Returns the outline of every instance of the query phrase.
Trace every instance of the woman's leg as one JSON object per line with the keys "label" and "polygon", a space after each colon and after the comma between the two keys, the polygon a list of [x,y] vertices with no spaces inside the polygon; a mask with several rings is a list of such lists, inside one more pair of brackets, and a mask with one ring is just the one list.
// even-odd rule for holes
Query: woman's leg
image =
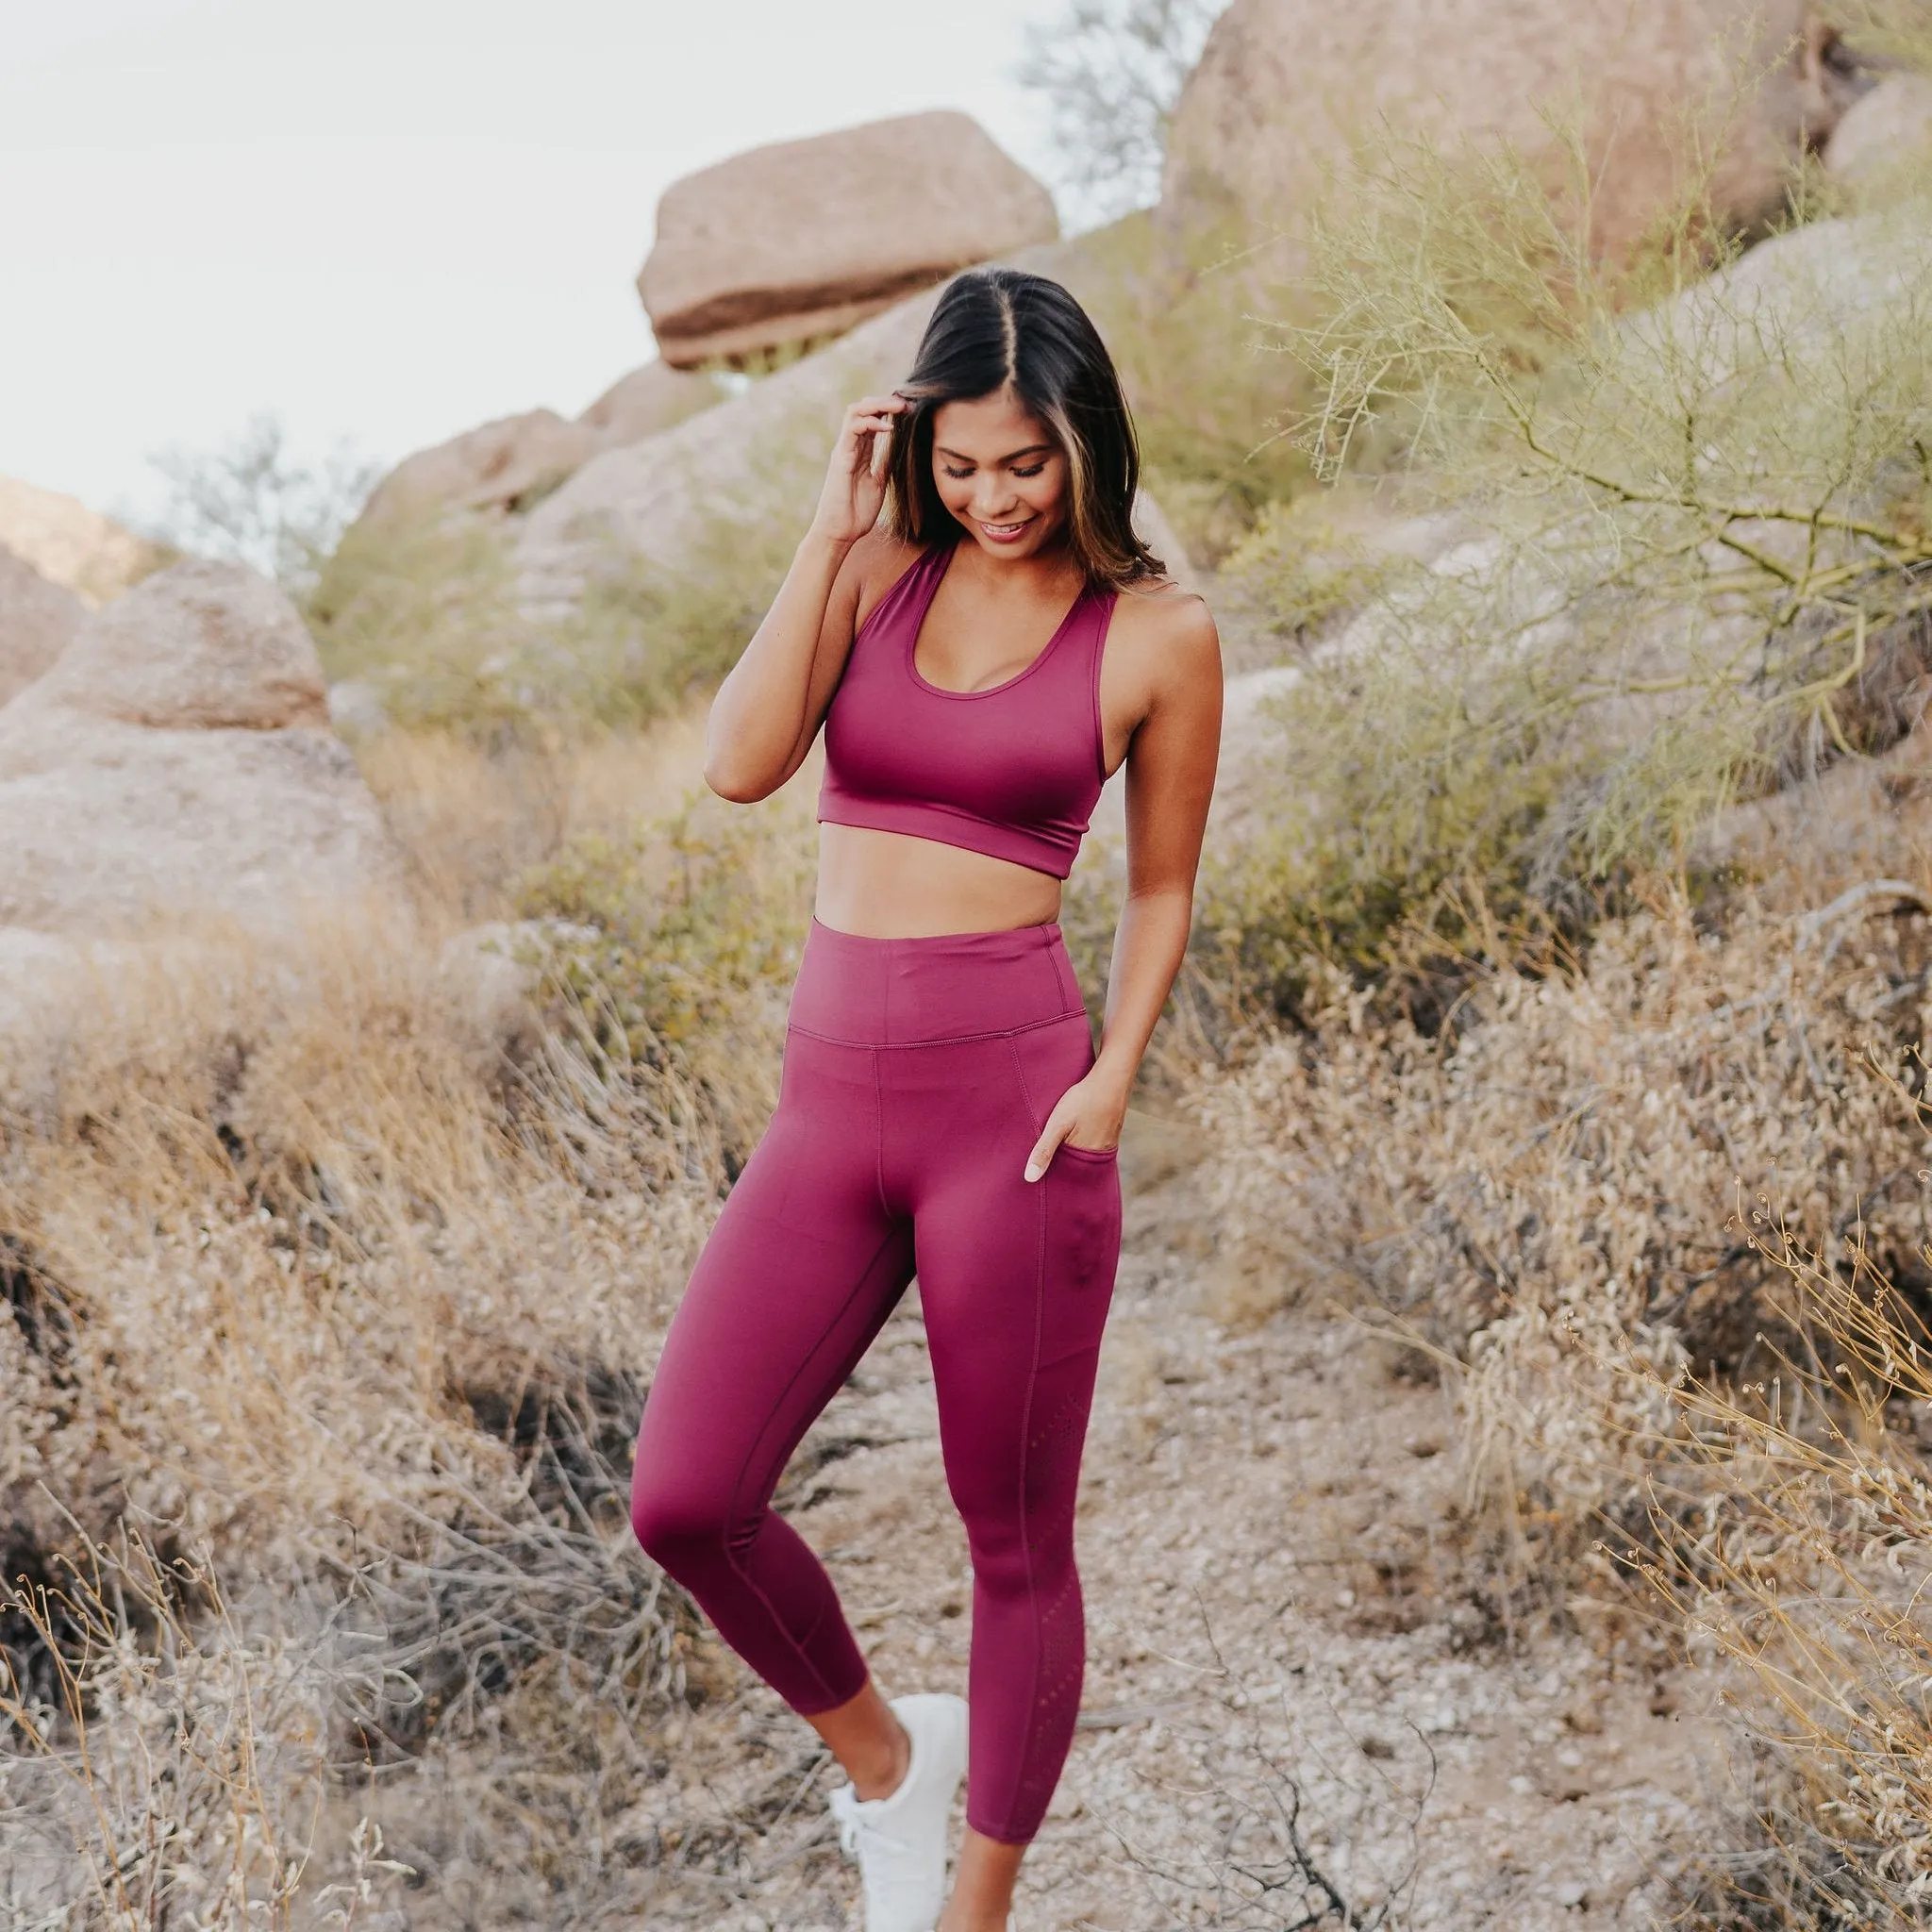
{"label": "woman's leg", "polygon": [[934,1093],[971,1094],[940,1110],[915,1211],[918,1267],[949,1486],[967,1530],[974,1574],[967,1847],[961,1858],[945,1932],[1001,1926],[1022,1851],[1038,1830],[1071,1745],[1085,1663],[1084,1616],[1073,1539],[1079,1465],[1120,1244],[1120,1191],[1114,1158],[1063,1149],[1041,1183],[1024,1181],[1024,1160],[1048,1108],[1089,1067],[1091,1051],[1084,1018],[1001,1041],[922,1053]]}
{"label": "woman's leg", "polygon": [[806,1430],[851,1373],[903,1292],[911,1273],[909,1230],[887,1214],[878,1191],[875,1088],[867,1054],[794,1036],[789,1044],[781,1107],[717,1222],[671,1326],[644,1409],[632,1482],[632,1524],[644,1549],[691,1591],[724,1638],[798,1713],[817,1722],[864,1794],[886,1774],[881,1749],[897,1750],[896,1724],[870,1688],[866,1667],[824,1568],[800,1536],[768,1507],[781,1474]]}

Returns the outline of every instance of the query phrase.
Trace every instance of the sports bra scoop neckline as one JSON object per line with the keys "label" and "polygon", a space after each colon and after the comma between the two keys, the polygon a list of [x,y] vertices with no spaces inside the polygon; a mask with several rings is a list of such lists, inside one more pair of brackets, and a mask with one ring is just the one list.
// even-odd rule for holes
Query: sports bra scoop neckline
{"label": "sports bra scoop neckline", "polygon": [[[956,700],[976,700],[998,696],[1029,678],[1043,666],[1066,636],[1092,592],[1092,586],[1085,582],[1044,645],[1024,668],[992,687],[963,691],[938,685],[924,675],[917,665],[916,652],[924,623],[960,545],[957,542],[938,547],[934,553],[941,560],[929,573],[922,593],[909,607],[905,625],[907,662],[914,681],[934,696]],[[891,592],[891,588],[864,622],[868,626]],[[899,581],[920,567],[924,558],[913,560]]]}
{"label": "sports bra scoop neckline", "polygon": [[958,541],[921,551],[859,625],[824,722],[825,764],[817,814],[821,822],[905,834],[973,850],[1059,877],[1068,876],[1107,775],[1099,695],[1100,667],[1117,594],[1109,588],[1086,584],[1045,645],[1020,672],[983,691],[958,691],[933,683],[917,668],[915,645]]}

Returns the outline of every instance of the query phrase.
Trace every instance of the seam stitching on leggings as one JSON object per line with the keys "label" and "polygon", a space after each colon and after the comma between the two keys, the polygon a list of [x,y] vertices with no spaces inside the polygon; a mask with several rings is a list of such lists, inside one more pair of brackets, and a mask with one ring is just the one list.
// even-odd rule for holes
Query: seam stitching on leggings
{"label": "seam stitching on leggings", "polygon": [[882,1210],[891,1219],[891,1211],[887,1196],[884,1181],[883,1164],[884,1130],[882,1080],[877,1050],[873,1048],[870,1055],[874,1080],[875,1112],[874,1124],[874,1149],[875,1189]]}
{"label": "seam stitching on leggings", "polygon": [[[889,1229],[836,1313],[828,1320],[819,1339],[794,1371],[775,1403],[765,1429],[783,1413],[787,1399],[841,1318],[865,1287],[897,1230]],[[802,1645],[791,1635],[774,1605],[741,1563],[727,1541],[727,1560],[749,1592],[762,1605],[773,1623],[828,1697],[834,1690]],[[746,1452],[731,1489],[727,1520],[736,1519],[745,1475],[765,1438],[762,1430]]]}
{"label": "seam stitching on leggings", "polygon": [[877,1053],[885,1051],[905,1052],[917,1051],[927,1047],[961,1044],[1004,1039],[1015,1039],[1048,1026],[1061,1024],[1072,1019],[1085,1017],[1084,1008],[1076,1008],[1011,1028],[991,1029],[985,1032],[942,1037],[928,1041],[855,1041],[817,1031],[793,1020],[788,1024],[788,1030],[827,1044]]}
{"label": "seam stitching on leggings", "polygon": [[1021,1093],[1024,1109],[1033,1132],[1037,1134],[1043,1128],[1044,1120],[1038,1112],[1016,1041],[1008,1035],[1008,1042]]}
{"label": "seam stitching on leggings", "polygon": [[[1033,1679],[1027,1703],[1030,1746],[1032,1726],[1037,1721],[1042,1638],[1040,1627],[1040,1612],[1025,1499],[1030,1471],[1031,1448],[1031,1418],[1038,1383],[1043,1330],[1047,1241],[1047,1197],[1043,1187],[1040,1193],[1035,1292],[1034,1334],[1025,1397],[1022,1417],[1018,1509],[1021,1543],[1028,1593],[1029,1621],[1034,1634]],[[1003,1814],[1009,1832],[1013,1827],[1013,1816],[1021,1792],[1015,1789]],[[1025,1755],[1023,1751],[1020,1776],[1024,1782]]]}
{"label": "seam stitching on leggings", "polygon": [[1071,1010],[1084,1012],[1084,1006],[1078,995],[1078,988],[1070,983],[1071,976],[1062,948],[1049,943],[1045,949],[1056,981],[1060,997],[1068,1003]]}

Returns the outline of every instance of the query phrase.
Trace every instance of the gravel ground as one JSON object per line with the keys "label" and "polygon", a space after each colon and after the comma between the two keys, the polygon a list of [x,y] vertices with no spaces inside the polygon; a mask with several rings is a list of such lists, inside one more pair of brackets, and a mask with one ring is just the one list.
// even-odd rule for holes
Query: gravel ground
{"label": "gravel ground", "polygon": [[[1712,1775],[1698,1713],[1641,1623],[1576,1605],[1562,1630],[1499,1632],[1466,1589],[1454,1430],[1443,1396],[1377,1338],[1332,1315],[1289,1312],[1232,1332],[1203,1310],[1209,1251],[1176,1134],[1136,1121],[1127,1145],[1128,1238],[1086,1462],[1079,1536],[1090,1624],[1090,1663],[1080,1727],[1063,1785],[1022,1880],[1022,1932],[1145,1932],[1182,1927],[1645,1927],[1664,1909],[1672,1866]],[[656,1868],[647,1923],[751,1932],[857,1931],[856,1874],[839,1856],[822,1800],[837,1775],[804,1727],[713,1645],[696,1662],[716,1691],[665,1742],[669,1776],[615,1834],[614,1854]],[[965,1688],[970,1593],[965,1542],[944,1490],[917,1301],[903,1310],[812,1435],[789,1478],[783,1505],[828,1561],[886,1690]]]}

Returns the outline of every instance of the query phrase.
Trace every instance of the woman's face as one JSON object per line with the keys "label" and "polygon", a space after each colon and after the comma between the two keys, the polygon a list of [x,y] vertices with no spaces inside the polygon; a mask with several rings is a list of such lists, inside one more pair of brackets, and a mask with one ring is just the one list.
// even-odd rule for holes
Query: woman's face
{"label": "woman's face", "polygon": [[945,402],[933,412],[933,476],[941,502],[988,553],[1008,559],[1037,556],[1064,527],[1067,472],[1066,458],[1049,431],[1007,388],[982,397]]}

